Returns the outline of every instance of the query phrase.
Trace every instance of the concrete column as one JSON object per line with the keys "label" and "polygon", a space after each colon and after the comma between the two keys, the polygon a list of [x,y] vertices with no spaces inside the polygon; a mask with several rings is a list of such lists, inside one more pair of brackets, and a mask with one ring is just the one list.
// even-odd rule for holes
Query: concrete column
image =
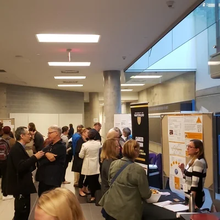
{"label": "concrete column", "polygon": [[93,125],[95,122],[99,122],[99,112],[100,108],[99,99],[99,93],[89,93],[89,99],[90,115],[90,127],[93,127]]}
{"label": "concrete column", "polygon": [[122,114],[126,114],[127,112],[127,103],[122,103],[121,108],[121,112]]}
{"label": "concrete column", "polygon": [[104,79],[104,124],[105,130],[104,128],[105,134],[109,131],[107,130],[111,129],[114,125],[114,114],[120,114],[121,112],[121,95],[120,76],[120,71],[112,70],[108,71],[104,71],[103,73]]}
{"label": "concrete column", "polygon": [[6,84],[0,84],[0,118],[9,118],[9,114],[7,110],[7,105],[6,90]]}

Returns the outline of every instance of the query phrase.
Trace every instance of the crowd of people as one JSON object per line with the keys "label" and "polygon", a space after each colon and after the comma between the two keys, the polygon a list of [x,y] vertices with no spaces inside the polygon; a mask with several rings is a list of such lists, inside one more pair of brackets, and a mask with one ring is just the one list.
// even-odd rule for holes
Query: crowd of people
{"label": "crowd of people", "polygon": [[[138,220],[142,218],[143,206],[143,201],[151,197],[151,191],[149,187],[146,171],[134,161],[139,156],[140,148],[138,142],[132,139],[130,128],[125,128],[121,131],[118,127],[111,128],[106,135],[106,139],[102,144],[102,139],[100,133],[101,125],[98,121],[92,128],[78,125],[75,132],[72,124],[61,128],[55,125],[48,128],[48,137],[44,140],[43,136],[36,128],[35,123],[29,123],[27,127],[18,127],[13,135],[9,126],[0,125],[0,168],[2,179],[2,192],[4,197],[9,196],[13,196],[15,200],[14,207],[15,211],[14,216],[14,220],[27,220],[30,213],[30,194],[38,192],[39,199],[36,206],[35,213],[35,219],[85,220],[79,203],[75,195],[70,191],[64,188],[60,188],[62,184],[71,184],[65,178],[65,174],[69,163],[73,157],[72,170],[74,173],[74,186],[79,188],[78,192],[80,197],[85,197],[89,194],[92,194],[88,202],[98,202],[102,207],[102,214],[105,219],[110,220],[118,219],[123,220]],[[182,171],[183,175],[186,180],[187,190],[186,194],[193,192],[197,207],[201,207],[204,201],[204,195],[203,188],[206,175],[207,164],[205,159],[203,143],[198,140],[191,140],[188,146],[188,155],[191,156],[191,160],[186,167],[182,163],[179,167]],[[33,182],[32,173],[37,168],[35,179],[39,182],[37,191]],[[25,147],[33,141],[32,153],[29,152],[30,148]],[[98,199],[97,192],[102,193]]]}

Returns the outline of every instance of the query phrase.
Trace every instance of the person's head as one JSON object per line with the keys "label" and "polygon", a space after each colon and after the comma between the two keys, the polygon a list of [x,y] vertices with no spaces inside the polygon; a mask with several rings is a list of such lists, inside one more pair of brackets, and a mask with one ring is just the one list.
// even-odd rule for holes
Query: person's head
{"label": "person's head", "polygon": [[78,134],[83,127],[84,129],[84,126],[83,125],[79,125],[78,124],[77,129]]}
{"label": "person's head", "polygon": [[31,138],[31,136],[27,129],[27,127],[21,126],[22,127],[18,127],[15,132],[15,136],[16,140],[20,142],[25,145],[26,144],[30,142]]}
{"label": "person's head", "polygon": [[28,125],[28,129],[31,135],[35,135],[34,134],[36,130],[36,127],[34,123],[32,122],[31,121]]}
{"label": "person's head", "polygon": [[9,135],[11,131],[11,128],[8,126],[4,126],[3,129],[3,133]]}
{"label": "person's head", "polygon": [[197,159],[203,159],[201,158],[205,159],[204,148],[203,142],[197,139],[192,139],[187,146],[187,152],[190,157],[192,157],[192,162],[191,160],[190,166],[192,165],[196,158]]}
{"label": "person's head", "polygon": [[82,128],[80,132],[80,134],[84,139],[88,138],[88,132],[87,128]]}
{"label": "person's head", "polygon": [[124,128],[123,129],[123,136],[125,137],[129,137],[127,136],[131,135],[131,131],[130,128],[126,127]]}
{"label": "person's head", "polygon": [[73,128],[73,124],[69,124],[69,128]]}
{"label": "person's head", "polygon": [[122,136],[121,133],[120,129],[116,127],[115,127],[111,129],[110,129],[107,134],[107,139],[112,139],[113,138],[119,140],[121,137]]}
{"label": "person's head", "polygon": [[139,155],[140,147],[138,142],[134,140],[129,140],[126,142],[125,143],[123,147],[122,153],[124,157],[126,157],[131,160],[135,160]]}
{"label": "person's head", "polygon": [[107,139],[104,143],[102,147],[101,156],[101,162],[102,162],[106,159],[117,159],[118,154],[119,156],[120,150],[120,149],[118,141],[115,139]]}
{"label": "person's head", "polygon": [[95,140],[97,136],[97,132],[98,134],[97,130],[93,129],[90,129],[88,132],[88,139],[91,140]]}
{"label": "person's head", "polygon": [[59,126],[55,125],[54,125],[48,128],[48,139],[54,143],[55,143],[60,140],[61,132],[61,130]]}
{"label": "person's head", "polygon": [[67,135],[69,130],[68,126],[63,126],[62,129],[62,134]]}
{"label": "person's head", "polygon": [[42,194],[37,203],[35,210],[35,220],[85,220],[82,210],[77,198],[76,197],[70,190],[63,188],[57,188],[55,189],[50,191],[43,194]]}
{"label": "person's head", "polygon": [[99,132],[101,129],[101,123],[97,122],[95,123],[94,124],[94,129]]}

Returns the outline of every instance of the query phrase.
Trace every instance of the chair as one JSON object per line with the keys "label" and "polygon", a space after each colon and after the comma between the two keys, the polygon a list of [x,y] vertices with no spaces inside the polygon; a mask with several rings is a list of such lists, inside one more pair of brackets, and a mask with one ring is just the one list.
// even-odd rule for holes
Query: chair
{"label": "chair", "polygon": [[149,153],[149,164],[155,164],[156,160],[156,153]]}
{"label": "chair", "polygon": [[158,155],[157,153],[156,160],[155,164],[157,165],[160,175],[160,188],[164,187],[163,186],[162,182],[163,176],[162,160],[162,155],[160,152]]}

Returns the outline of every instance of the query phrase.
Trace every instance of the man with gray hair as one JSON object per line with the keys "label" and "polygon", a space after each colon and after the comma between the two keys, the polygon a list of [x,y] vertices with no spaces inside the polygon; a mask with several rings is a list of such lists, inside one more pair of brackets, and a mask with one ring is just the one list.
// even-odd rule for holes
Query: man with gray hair
{"label": "man with gray hair", "polygon": [[62,141],[61,136],[61,128],[56,125],[55,125],[48,128],[48,138],[51,142],[51,144],[43,149],[44,153],[45,151],[45,156],[40,159],[39,162],[38,175],[39,179],[38,194],[39,196],[44,192],[52,189],[61,186],[64,169],[64,166],[66,158],[66,147]]}

